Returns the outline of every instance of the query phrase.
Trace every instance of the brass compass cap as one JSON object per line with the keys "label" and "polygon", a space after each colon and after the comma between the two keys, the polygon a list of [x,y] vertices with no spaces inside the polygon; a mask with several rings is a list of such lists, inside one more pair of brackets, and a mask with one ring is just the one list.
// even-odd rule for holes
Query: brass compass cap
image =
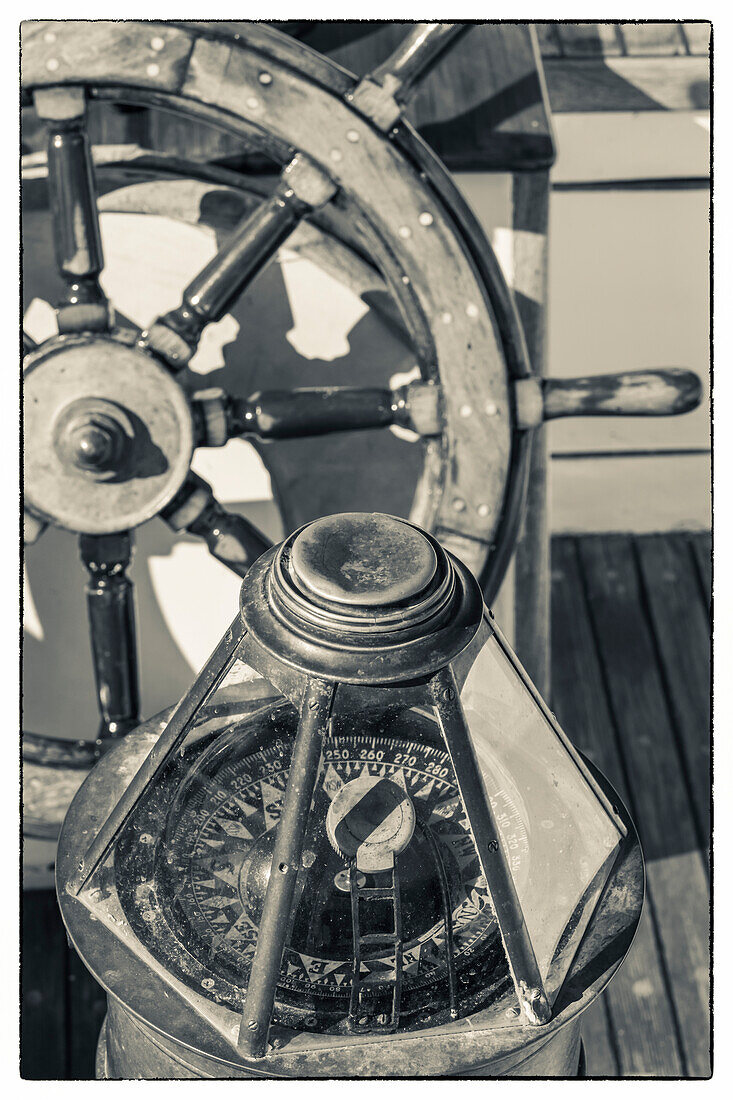
{"label": "brass compass cap", "polygon": [[436,552],[426,537],[414,527],[390,515],[359,513],[346,513],[316,520],[298,534],[292,546],[290,561],[293,577],[302,589],[317,603],[328,602],[365,607],[387,606],[415,598],[425,590],[435,575],[438,563]]}
{"label": "brass compass cap", "polygon": [[469,571],[432,536],[406,520],[377,513],[348,513],[315,520],[263,555],[250,569],[241,588],[240,607],[248,637],[245,642],[252,663],[258,668],[254,646],[265,658],[271,680],[270,658],[304,674],[350,684],[393,684],[422,678],[448,663],[472,641],[482,621],[483,603],[480,587]]}

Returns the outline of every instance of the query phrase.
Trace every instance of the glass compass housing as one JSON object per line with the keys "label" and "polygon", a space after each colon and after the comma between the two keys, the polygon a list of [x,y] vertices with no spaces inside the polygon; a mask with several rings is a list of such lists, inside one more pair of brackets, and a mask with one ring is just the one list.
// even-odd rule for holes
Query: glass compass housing
{"label": "glass compass housing", "polygon": [[[245,1063],[276,1056],[299,1036],[300,1049],[329,1050],[346,1041],[447,1033],[468,1021],[481,1030],[551,1028],[561,1015],[562,993],[597,908],[614,903],[609,882],[628,853],[629,823],[612,791],[589,771],[533,688],[485,606],[472,575],[431,537],[393,516],[352,514],[317,520],[260,558],[244,581],[239,614],[187,695],[169,715],[134,734],[94,771],[70,809],[61,842],[59,893],[67,925],[85,960],[99,974],[98,954],[120,954],[114,995],[145,1020],[170,994]],[[135,987],[135,974],[148,978],[144,992]]]}

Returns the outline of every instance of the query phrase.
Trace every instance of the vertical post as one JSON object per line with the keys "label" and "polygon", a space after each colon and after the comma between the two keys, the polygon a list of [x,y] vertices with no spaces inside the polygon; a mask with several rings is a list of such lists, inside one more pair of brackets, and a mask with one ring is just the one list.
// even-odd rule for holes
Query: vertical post
{"label": "vertical post", "polygon": [[266,1051],[268,1031],[273,1009],[284,949],[291,922],[293,897],[314,790],[321,759],[322,742],[327,732],[336,685],[310,679],[304,692],[283,803],[273,852],[270,877],[268,882],[240,1027],[238,1049],[244,1057],[263,1057]]}
{"label": "vertical post", "polygon": [[[525,519],[515,555],[515,627],[514,646],[523,665],[541,694],[548,695],[550,682],[549,627],[549,530],[547,428],[543,424],[533,432]],[[515,173],[513,177],[513,206],[515,297],[534,373],[539,377],[546,375],[545,346],[547,298],[547,238],[549,195],[549,173],[545,170]]]}
{"label": "vertical post", "polygon": [[459,692],[451,668],[446,666],[437,673],[430,682],[431,696],[451,760],[459,791],[473,836],[481,868],[486,880],[519,1003],[528,1022],[534,1024],[546,1023],[551,1018],[551,1011],[514,882],[502,844],[500,832],[495,819],[460,703]]}
{"label": "vertical post", "polygon": [[120,736],[139,723],[139,692],[133,587],[126,573],[131,560],[132,542],[129,531],[103,536],[81,535],[80,540],[81,556],[90,576],[86,588],[91,647],[101,720],[98,737],[102,739]]}

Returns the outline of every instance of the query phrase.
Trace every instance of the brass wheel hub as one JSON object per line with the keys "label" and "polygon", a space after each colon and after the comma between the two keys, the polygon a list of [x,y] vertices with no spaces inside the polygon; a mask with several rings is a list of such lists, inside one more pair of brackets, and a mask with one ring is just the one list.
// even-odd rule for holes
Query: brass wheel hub
{"label": "brass wheel hub", "polygon": [[24,479],[27,505],[43,519],[80,533],[103,534],[135,527],[156,515],[175,495],[188,473],[194,442],[192,418],[186,396],[171,375],[148,354],[132,346],[132,334],[63,336],[48,342],[26,359],[24,411],[25,455]]}

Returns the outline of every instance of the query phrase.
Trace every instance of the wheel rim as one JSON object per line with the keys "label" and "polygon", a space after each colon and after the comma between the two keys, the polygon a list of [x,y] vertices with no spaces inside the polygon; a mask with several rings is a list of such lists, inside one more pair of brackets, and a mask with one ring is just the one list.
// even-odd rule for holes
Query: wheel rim
{"label": "wheel rim", "polygon": [[[310,135],[306,152],[340,187],[333,205],[340,220],[352,218],[358,227],[358,240],[389,286],[414,347],[423,377],[442,383],[448,410],[448,428],[441,439],[426,440],[424,470],[409,517],[435,534],[479,575],[488,600],[494,597],[516,539],[525,492],[529,434],[516,430],[511,379],[529,373],[525,347],[512,300],[484,234],[443,168],[406,123],[398,123],[388,140],[347,102],[355,79],[333,64],[268,27],[244,25],[84,24],[37,23],[28,25],[24,49],[25,91],[82,83],[92,98],[170,107],[248,139],[276,160],[284,161],[302,132]],[[306,99],[312,125],[304,127],[298,107]]]}

